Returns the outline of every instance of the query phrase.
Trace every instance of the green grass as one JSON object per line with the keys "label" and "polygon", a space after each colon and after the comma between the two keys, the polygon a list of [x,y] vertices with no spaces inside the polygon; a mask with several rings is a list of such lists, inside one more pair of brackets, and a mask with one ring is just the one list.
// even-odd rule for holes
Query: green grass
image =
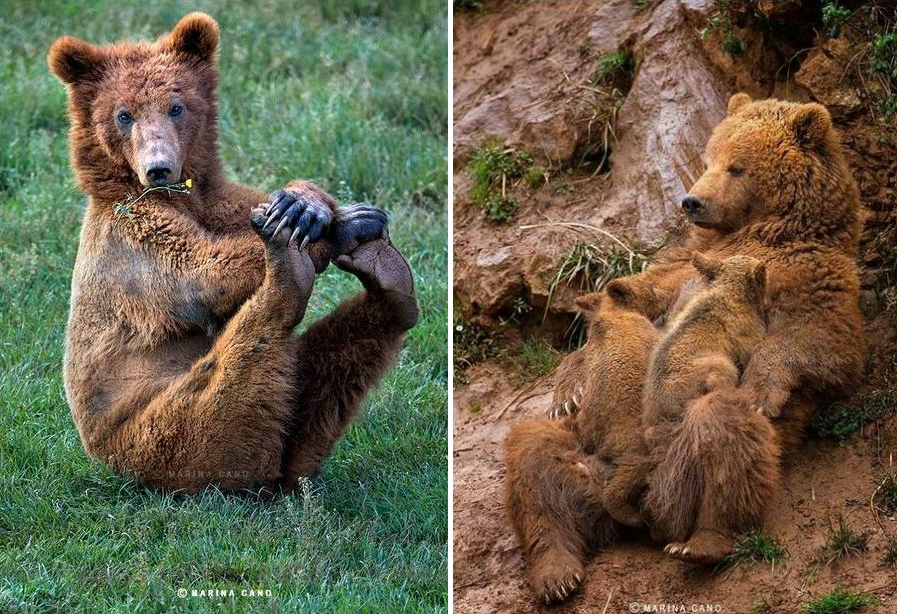
{"label": "green grass", "polygon": [[509,193],[512,182],[524,176],[531,186],[538,181],[530,172],[533,167],[533,157],[528,152],[505,148],[499,143],[488,143],[472,151],[468,164],[468,172],[474,177],[474,184],[469,193],[469,197],[472,203],[480,206],[486,219],[494,224],[506,224],[515,217],[518,206],[516,199]]}
{"label": "green grass", "polygon": [[635,62],[631,54],[627,50],[622,49],[602,54],[598,59],[598,67],[593,81],[595,85],[613,86],[625,91],[629,90],[634,76]]}
{"label": "green grass", "polygon": [[851,528],[843,515],[837,514],[837,526],[829,518],[829,528],[826,543],[820,554],[820,563],[827,564],[839,559],[857,555],[868,548],[869,532],[857,532]]}
{"label": "green grass", "polygon": [[467,370],[474,365],[487,359],[498,356],[500,351],[497,342],[489,332],[477,325],[467,321],[457,316],[453,323],[453,351],[452,355],[454,370],[455,385],[463,385],[467,383]]}
{"label": "green grass", "polygon": [[516,387],[545,376],[552,372],[559,364],[563,356],[557,351],[545,340],[537,337],[531,337],[525,342],[517,353],[509,356],[509,360],[512,373],[512,384]]}
{"label": "green grass", "polygon": [[813,434],[822,437],[829,437],[844,441],[866,424],[884,418],[892,413],[897,403],[897,391],[886,389],[875,389],[867,388],[860,391],[849,403],[837,402],[826,408],[820,410],[811,418],[810,429]]}
{"label": "green grass", "polygon": [[737,538],[733,553],[728,558],[728,564],[738,564],[748,562],[766,562],[773,566],[781,563],[787,555],[787,551],[784,545],[776,538],[762,531],[752,531]]}
{"label": "green grass", "polygon": [[888,567],[897,568],[897,537],[893,537],[889,539],[888,544],[882,559],[882,564]]}
{"label": "green grass", "polygon": [[801,606],[803,614],[852,614],[864,611],[867,607],[877,603],[877,599],[873,596],[844,589],[837,589]]}
{"label": "green grass", "polygon": [[889,513],[897,512],[897,473],[893,468],[889,468],[880,479],[875,498],[875,503]]}
{"label": "green grass", "polygon": [[[325,465],[322,476],[294,494],[266,503],[209,492],[195,497],[168,496],[148,491],[86,458],[66,404],[60,376],[71,272],[85,199],[75,188],[68,160],[64,89],[50,74],[44,59],[53,39],[67,33],[94,42],[155,37],[169,30],[187,10],[174,0],[146,3],[99,0],[94,3],[6,1],[0,36],[6,50],[0,61],[0,292],[0,610],[55,612],[287,611],[322,612],[445,612],[447,608],[447,250],[446,243],[447,127],[446,6],[439,2],[377,2],[370,0],[252,3],[200,0],[189,7],[211,13],[221,24],[221,149],[229,177],[270,191],[295,177],[314,179],[344,201],[366,199],[390,211],[392,236],[414,267],[423,319],[409,335],[398,366],[390,373]],[[356,280],[332,268],[317,283],[305,321],[317,319],[360,288]],[[177,597],[178,588],[235,590],[236,597]],[[241,590],[269,590],[271,596],[243,597]]]}

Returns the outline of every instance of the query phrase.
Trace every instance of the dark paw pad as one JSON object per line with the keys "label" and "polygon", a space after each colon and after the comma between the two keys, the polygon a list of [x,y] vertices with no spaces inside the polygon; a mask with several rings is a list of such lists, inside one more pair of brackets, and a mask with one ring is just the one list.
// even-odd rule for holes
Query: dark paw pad
{"label": "dark paw pad", "polygon": [[336,213],[327,233],[328,238],[333,244],[339,254],[346,254],[353,250],[360,244],[388,236],[388,216],[382,209],[366,204],[358,204],[339,209]]}
{"label": "dark paw pad", "polygon": [[267,217],[262,229],[263,236],[270,237],[275,236],[286,227],[290,232],[290,243],[301,239],[300,249],[310,242],[315,241],[321,237],[332,220],[332,213],[329,205],[309,194],[280,189],[274,192],[269,197],[270,201],[265,210]]}

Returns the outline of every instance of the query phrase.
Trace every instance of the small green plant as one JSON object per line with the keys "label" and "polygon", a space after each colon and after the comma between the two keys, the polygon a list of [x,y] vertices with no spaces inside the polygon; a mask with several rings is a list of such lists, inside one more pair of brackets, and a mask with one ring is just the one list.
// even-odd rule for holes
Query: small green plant
{"label": "small green plant", "polygon": [[485,217],[490,221],[497,224],[505,224],[511,221],[516,215],[518,208],[518,204],[515,198],[511,196],[503,196],[499,194],[487,196],[483,203],[482,208]]}
{"label": "small green plant", "polygon": [[549,171],[543,166],[534,164],[525,173],[524,178],[531,189],[535,189],[544,184],[548,184],[549,176]]}
{"label": "small green plant", "polygon": [[544,376],[552,372],[560,362],[562,356],[543,339],[531,338],[525,342],[517,355],[510,357],[514,370],[513,384],[517,386]]}
{"label": "small green plant", "polygon": [[837,2],[826,2],[822,7],[822,18],[824,26],[827,28],[828,35],[834,38],[839,36],[842,28],[851,15],[851,11],[848,8],[839,6]]}
{"label": "small green plant", "polygon": [[897,512],[897,474],[893,469],[889,469],[881,478],[875,496],[875,503],[889,513]]}
{"label": "small green plant", "polygon": [[893,537],[889,540],[882,562],[885,566],[892,567],[897,567],[897,537]]}
{"label": "small green plant", "polygon": [[633,0],[632,5],[634,10],[637,14],[642,12],[651,6],[653,0]]}
{"label": "small green plant", "polygon": [[733,553],[728,557],[728,562],[732,564],[739,564],[745,562],[766,562],[773,566],[781,562],[787,555],[787,551],[784,545],[776,538],[762,531],[758,530],[742,535],[737,539]]}
{"label": "small green plant", "polygon": [[509,183],[526,175],[533,166],[533,158],[528,152],[507,148],[497,143],[488,143],[472,152],[468,166],[468,169],[475,181],[469,195],[471,201],[481,207],[486,218],[493,223],[503,224],[513,219],[518,208],[516,200],[508,193]]}
{"label": "small green plant", "polygon": [[455,374],[455,383],[459,385],[467,384],[466,371],[472,366],[487,359],[499,356],[499,348],[492,335],[481,327],[468,322],[462,318],[456,318],[453,324],[453,362]]}
{"label": "small green plant", "polygon": [[480,11],[483,7],[483,0],[453,0],[453,9],[459,11]]}
{"label": "small green plant", "polygon": [[882,34],[875,35],[868,46],[868,55],[869,63],[866,71],[869,76],[876,78],[882,90],[877,105],[879,111],[887,123],[897,112],[897,32],[889,32]]}
{"label": "small green plant", "polygon": [[838,402],[817,412],[811,421],[810,428],[815,435],[823,437],[831,437],[843,441],[866,424],[875,420],[881,419],[891,414],[897,405],[897,391],[888,389],[875,390],[867,389],[857,394],[850,404]]}
{"label": "small green plant", "polygon": [[635,63],[633,57],[628,51],[621,49],[615,51],[602,54],[598,59],[598,66],[593,81],[593,85],[598,86],[609,86],[621,89],[627,89],[631,83],[635,68]]}
{"label": "small green plant", "polygon": [[751,611],[751,614],[772,614],[773,611],[772,606],[767,600],[763,600],[754,605]]}
{"label": "small green plant", "polygon": [[864,609],[877,603],[877,599],[873,596],[863,593],[842,589],[837,589],[801,606],[803,614],[852,614],[863,611]]}
{"label": "small green plant", "polygon": [[702,39],[706,38],[712,31],[720,31],[722,40],[721,44],[723,51],[733,57],[743,54],[747,48],[746,42],[737,37],[734,32],[734,28],[731,17],[731,11],[728,0],[716,0],[714,10],[709,19],[708,26],[704,28],[699,32]]}
{"label": "small green plant", "polygon": [[829,517],[829,532],[826,539],[826,543],[820,555],[820,563],[827,565],[836,560],[847,557],[854,556],[867,549],[869,538],[868,532],[858,533],[851,528],[842,514],[837,515],[837,528]]}
{"label": "small green plant", "polygon": [[607,283],[613,279],[639,273],[643,271],[651,261],[651,256],[641,252],[627,243],[614,237],[619,243],[609,246],[605,245],[578,243],[562,261],[550,286],[550,295],[562,283],[569,286],[574,286],[581,291],[599,292]]}

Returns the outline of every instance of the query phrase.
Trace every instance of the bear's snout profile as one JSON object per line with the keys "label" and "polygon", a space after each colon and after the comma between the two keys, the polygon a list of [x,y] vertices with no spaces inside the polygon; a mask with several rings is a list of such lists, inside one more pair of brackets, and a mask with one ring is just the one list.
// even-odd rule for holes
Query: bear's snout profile
{"label": "bear's snout profile", "polygon": [[692,217],[703,212],[705,208],[704,203],[697,196],[687,195],[681,200],[681,206],[685,213]]}

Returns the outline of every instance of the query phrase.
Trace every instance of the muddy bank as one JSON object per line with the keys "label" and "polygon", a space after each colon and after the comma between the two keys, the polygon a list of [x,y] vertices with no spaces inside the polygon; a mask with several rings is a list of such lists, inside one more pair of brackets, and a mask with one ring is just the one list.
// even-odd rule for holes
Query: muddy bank
{"label": "muddy bank", "polygon": [[[894,257],[897,154],[893,129],[887,129],[864,91],[857,68],[855,31],[831,39],[821,27],[797,28],[793,24],[820,18],[798,2],[754,3],[757,10],[720,23],[717,2],[694,0],[604,2],[513,3],[487,2],[481,11],[456,13],[454,40],[455,169],[455,317],[465,326],[478,325],[496,337],[500,353],[514,353],[518,340],[535,334],[563,348],[572,318],[572,299],[583,290],[581,280],[558,284],[558,272],[582,244],[611,245],[602,232],[611,232],[635,252],[648,254],[659,245],[676,244],[685,230],[678,203],[702,169],[701,152],[712,128],[723,117],[727,97],[736,91],[827,104],[842,135],[862,196],[866,221],[861,258],[864,306],[871,346],[869,391],[897,388],[897,345],[887,287]],[[599,554],[588,568],[583,590],[556,611],[628,612],[629,604],[713,604],[723,612],[748,612],[763,600],[776,612],[798,611],[799,605],[838,586],[868,592],[882,599],[878,611],[897,611],[897,572],[881,563],[890,539],[897,536],[897,519],[870,501],[897,448],[897,427],[893,418],[871,423],[841,443],[831,439],[812,438],[787,465],[784,495],[774,505],[765,529],[784,543],[789,553],[782,565],[747,564],[724,570],[701,570],[666,558],[658,547],[637,536]],[[501,508],[503,469],[501,445],[510,423],[546,412],[551,394],[550,385],[514,386],[522,377],[508,361],[491,359],[469,368],[455,393],[454,504],[455,607],[457,612],[528,612],[541,610],[525,585],[523,557]],[[548,177],[540,182],[517,177],[501,186],[501,197],[513,196],[518,209],[509,224],[491,223],[469,195],[474,182],[469,166],[478,149],[491,141],[510,151],[526,151]],[[869,531],[867,550],[827,565],[818,563],[831,523],[840,513],[856,531]],[[633,59],[631,76],[607,120],[605,87],[595,79],[604,57],[622,50]],[[596,150],[607,156],[599,165],[586,154]]]}

